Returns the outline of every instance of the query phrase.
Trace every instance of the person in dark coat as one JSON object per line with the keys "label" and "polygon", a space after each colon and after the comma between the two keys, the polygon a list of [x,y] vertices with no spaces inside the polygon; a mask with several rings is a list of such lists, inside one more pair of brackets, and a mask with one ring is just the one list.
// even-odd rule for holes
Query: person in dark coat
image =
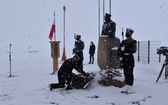
{"label": "person in dark coat", "polygon": [[132,88],[134,80],[133,70],[135,65],[133,53],[135,53],[137,50],[137,41],[132,38],[132,36],[133,32],[135,31],[129,28],[126,29],[126,35],[125,33],[126,38],[127,39],[123,40],[121,44],[118,53],[119,51],[119,58],[121,61],[121,67],[123,68],[125,79],[126,84],[126,88],[125,91],[121,91],[124,93],[126,93],[131,94],[132,92]]}
{"label": "person in dark coat", "polygon": [[91,43],[89,49],[90,59],[89,64],[93,63],[91,64],[93,64],[94,62],[94,58],[95,50],[95,46],[93,42],[91,40]]}
{"label": "person in dark coat", "polygon": [[72,72],[74,68],[76,70],[85,76],[87,76],[87,74],[82,70],[84,69],[80,69],[80,67],[78,65],[79,59],[80,59],[78,55],[74,55],[76,56],[72,56],[74,57],[66,60],[65,60],[61,67],[59,68],[58,75],[58,79],[59,83],[57,84],[51,84],[49,85],[50,89],[51,90],[57,88],[64,88],[66,83],[67,85],[66,89],[68,89],[66,90],[72,89],[71,84],[72,81],[74,76],[76,75],[73,73]]}
{"label": "person in dark coat", "polygon": [[105,21],[102,27],[102,30],[101,35],[107,35],[111,38],[114,38],[115,37],[116,27],[116,23],[114,22],[110,19],[111,17],[111,15],[107,13],[105,15]]}
{"label": "person in dark coat", "polygon": [[85,45],[84,47],[84,43],[81,39],[81,35],[75,35],[75,40],[76,38],[75,44],[73,50],[73,54],[78,55],[80,58],[81,59],[77,62],[80,62],[78,63],[80,68],[83,69],[83,61],[84,59],[83,52]]}

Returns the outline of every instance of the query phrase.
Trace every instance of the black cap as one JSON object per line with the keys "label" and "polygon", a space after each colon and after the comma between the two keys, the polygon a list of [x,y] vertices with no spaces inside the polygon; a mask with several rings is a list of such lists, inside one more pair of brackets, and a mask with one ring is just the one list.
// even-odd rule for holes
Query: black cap
{"label": "black cap", "polygon": [[81,37],[81,35],[76,35],[77,37]]}
{"label": "black cap", "polygon": [[105,17],[109,17],[110,19],[111,15],[107,13],[106,12]]}
{"label": "black cap", "polygon": [[135,31],[133,29],[129,28],[127,28],[126,31],[127,32],[133,33]]}
{"label": "black cap", "polygon": [[81,37],[81,35],[77,35],[77,33],[74,37],[76,38],[74,39],[80,39]]}

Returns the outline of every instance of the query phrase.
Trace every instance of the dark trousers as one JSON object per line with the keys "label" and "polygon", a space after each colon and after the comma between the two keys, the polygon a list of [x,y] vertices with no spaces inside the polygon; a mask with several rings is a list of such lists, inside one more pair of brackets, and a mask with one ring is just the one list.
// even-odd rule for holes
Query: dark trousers
{"label": "dark trousers", "polygon": [[83,70],[83,62],[84,58],[83,60],[84,56],[83,58],[83,52],[82,51],[80,52],[76,52],[76,56],[77,54],[80,58],[78,62],[78,67]]}
{"label": "dark trousers", "polygon": [[168,77],[168,64],[166,64],[165,67],[165,77]]}
{"label": "dark trousers", "polygon": [[61,73],[63,72],[58,72],[58,77],[59,85],[61,86],[65,86],[65,82],[67,85],[70,85],[71,81],[72,82],[74,75],[73,73],[67,73],[65,72]]}
{"label": "dark trousers", "polygon": [[129,67],[127,68],[123,68],[124,71],[125,81],[127,85],[133,86],[134,79],[133,70],[134,67]]}
{"label": "dark trousers", "polygon": [[90,54],[90,59],[89,63],[94,63],[94,54]]}

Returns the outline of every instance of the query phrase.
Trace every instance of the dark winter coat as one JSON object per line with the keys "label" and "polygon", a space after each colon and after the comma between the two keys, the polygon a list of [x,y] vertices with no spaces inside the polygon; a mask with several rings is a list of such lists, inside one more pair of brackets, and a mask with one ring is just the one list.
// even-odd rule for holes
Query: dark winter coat
{"label": "dark winter coat", "polygon": [[75,45],[74,46],[75,52],[79,52],[83,51],[84,47],[84,42],[81,40],[77,40],[76,42],[75,40]]}
{"label": "dark winter coat", "polygon": [[[119,51],[119,58],[120,56],[122,58],[121,62],[121,66],[124,68],[134,67],[135,65],[133,53],[135,53],[137,50],[137,44],[136,46],[137,42],[137,41],[132,38],[128,38],[130,39],[123,40],[121,44],[118,53]],[[121,47],[124,46],[125,47],[124,51],[121,51]]]}
{"label": "dark winter coat", "polygon": [[101,35],[107,35],[111,38],[115,37],[116,27],[116,23],[111,20],[109,21],[111,22],[106,23],[108,22],[104,22],[103,26],[102,27],[102,31]]}
{"label": "dark winter coat", "polygon": [[60,86],[64,86],[65,85],[65,81],[68,85],[72,82],[72,80],[74,77],[74,73],[71,71],[74,69],[83,74],[85,75],[87,74],[83,71],[84,70],[79,67],[78,66],[77,62],[75,62],[74,63],[73,58],[71,58],[66,60],[65,60],[61,67],[60,68],[58,72],[58,78],[59,84]]}
{"label": "dark winter coat", "polygon": [[82,40],[78,40],[76,41],[75,42],[74,49],[73,50],[73,54],[75,54],[79,56],[81,61],[82,59],[83,61],[83,50],[85,46],[84,47],[84,42]]}
{"label": "dark winter coat", "polygon": [[70,59],[65,60],[61,67],[59,68],[58,75],[61,74],[73,73],[72,72],[73,68],[74,69],[81,73],[83,73],[85,72],[78,67],[78,63],[74,62],[72,57],[71,59],[70,57]]}
{"label": "dark winter coat", "polygon": [[95,45],[93,43],[91,46],[90,44],[89,53],[90,55],[94,55],[95,53]]}

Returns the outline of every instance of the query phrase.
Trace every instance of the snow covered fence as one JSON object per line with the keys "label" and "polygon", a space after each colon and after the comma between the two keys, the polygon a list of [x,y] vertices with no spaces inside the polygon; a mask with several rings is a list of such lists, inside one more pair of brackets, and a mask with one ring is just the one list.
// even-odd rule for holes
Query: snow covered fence
{"label": "snow covered fence", "polygon": [[[160,62],[159,55],[157,53],[157,48],[160,48],[161,46],[161,42],[159,41],[138,41],[137,46],[137,51],[135,55],[135,59],[139,62],[148,63],[156,63]],[[163,59],[160,60],[164,60],[164,59],[163,56],[161,56]]]}

